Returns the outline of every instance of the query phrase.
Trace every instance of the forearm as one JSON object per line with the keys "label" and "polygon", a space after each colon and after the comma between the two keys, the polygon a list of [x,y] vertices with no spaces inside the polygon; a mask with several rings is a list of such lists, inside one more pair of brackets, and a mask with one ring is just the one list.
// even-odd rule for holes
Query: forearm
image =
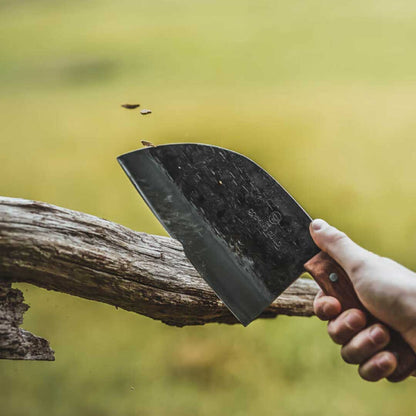
{"label": "forearm", "polygon": [[402,331],[403,336],[416,353],[416,276],[414,280],[408,288],[403,296],[403,300],[401,308],[402,310],[401,312],[405,318],[405,320],[409,326]]}

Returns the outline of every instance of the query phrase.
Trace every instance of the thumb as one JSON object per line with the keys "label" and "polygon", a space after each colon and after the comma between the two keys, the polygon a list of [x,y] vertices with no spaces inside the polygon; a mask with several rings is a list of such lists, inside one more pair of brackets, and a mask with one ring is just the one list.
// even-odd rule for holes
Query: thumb
{"label": "thumb", "polygon": [[370,259],[372,253],[361,247],[350,239],[346,234],[331,226],[322,219],[316,219],[311,223],[310,228],[311,235],[314,241],[319,248],[331,256],[334,260],[338,262],[354,282],[355,273]]}

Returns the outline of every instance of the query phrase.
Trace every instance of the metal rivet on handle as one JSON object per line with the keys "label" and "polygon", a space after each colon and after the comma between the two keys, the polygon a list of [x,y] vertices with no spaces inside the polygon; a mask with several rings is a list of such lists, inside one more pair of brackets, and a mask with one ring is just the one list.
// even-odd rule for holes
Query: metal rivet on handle
{"label": "metal rivet on handle", "polygon": [[338,281],[338,276],[337,274],[333,272],[333,274],[332,272],[329,276],[329,280],[334,283]]}

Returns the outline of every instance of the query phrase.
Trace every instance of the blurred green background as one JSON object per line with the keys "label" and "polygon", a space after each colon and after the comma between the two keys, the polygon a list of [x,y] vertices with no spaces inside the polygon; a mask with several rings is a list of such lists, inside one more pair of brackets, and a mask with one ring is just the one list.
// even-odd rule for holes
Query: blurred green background
{"label": "blurred green background", "polygon": [[[165,234],[116,163],[115,156],[141,146],[140,138],[159,144],[175,142],[206,142],[245,153],[277,177],[314,217],[323,217],[348,233],[362,245],[416,270],[416,138],[416,4],[411,1],[323,1],[171,0],[71,1],[65,2],[0,0],[0,194],[44,201],[93,214],[144,232]],[[253,415],[311,416],[340,415],[411,415],[414,411],[415,379],[395,386],[386,382],[371,384],[359,380],[355,368],[345,365],[339,357],[339,350],[326,336],[325,324],[314,318],[286,318],[255,322],[248,327],[213,325],[178,329],[113,307],[43,290],[20,284],[31,307],[23,327],[49,339],[56,352],[56,362],[0,362],[0,415]],[[154,112],[146,117],[120,108],[121,103],[137,101]]]}

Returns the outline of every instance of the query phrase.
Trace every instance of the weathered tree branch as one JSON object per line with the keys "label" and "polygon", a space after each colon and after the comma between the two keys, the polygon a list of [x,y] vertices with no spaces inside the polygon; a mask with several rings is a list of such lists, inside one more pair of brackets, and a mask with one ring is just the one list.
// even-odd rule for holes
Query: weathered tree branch
{"label": "weathered tree branch", "polygon": [[0,282],[0,358],[24,360],[43,360],[54,361],[54,354],[46,340],[35,336],[29,332],[19,328],[23,320],[23,315],[30,307],[23,303],[23,296],[20,290],[12,289],[8,283]]}
{"label": "weathered tree branch", "polygon": [[[43,288],[50,289],[109,304],[178,326],[203,324],[211,322],[236,323],[235,319],[200,276],[184,255],[181,244],[171,238],[151,235],[134,231],[122,226],[84,213],[73,211],[44,203],[14,198],[0,197],[0,276],[8,282],[27,282]],[[318,286],[310,279],[299,279],[288,289],[263,313],[261,317],[273,317],[279,314],[306,316],[312,315],[312,302]]]}

